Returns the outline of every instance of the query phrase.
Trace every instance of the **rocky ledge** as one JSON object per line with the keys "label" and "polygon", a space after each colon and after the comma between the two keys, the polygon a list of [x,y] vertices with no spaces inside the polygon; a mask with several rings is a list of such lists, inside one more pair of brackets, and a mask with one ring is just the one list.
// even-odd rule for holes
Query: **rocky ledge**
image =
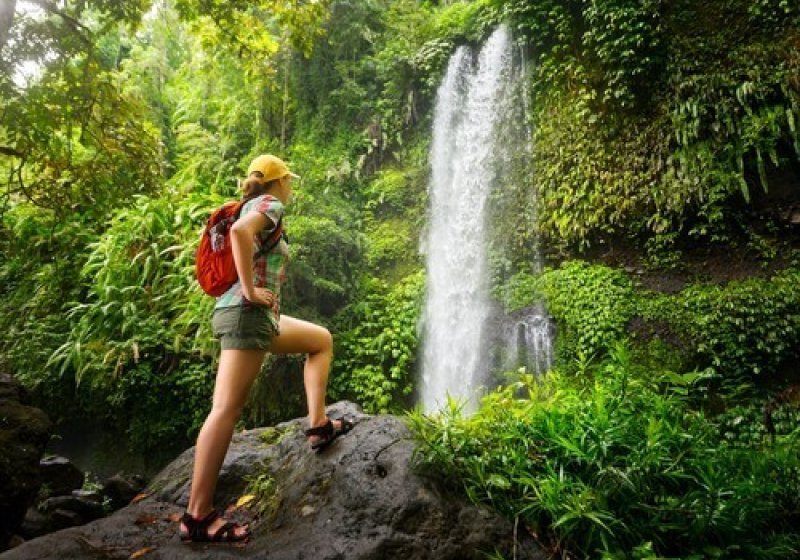
{"label": "rocky ledge", "polygon": [[357,421],[354,429],[321,453],[311,452],[303,435],[303,419],[239,433],[234,438],[221,473],[216,500],[235,520],[251,522],[254,537],[245,545],[187,545],[179,542],[177,521],[187,502],[194,449],[187,450],[155,477],[144,494],[109,517],[29,541],[0,555],[1,560],[76,559],[92,558],[199,559],[254,558],[274,560],[293,559],[337,560],[434,559],[482,559],[496,552],[507,558],[542,559],[546,557],[523,531],[516,538],[513,524],[488,508],[473,505],[440,481],[418,475],[412,468],[413,442],[401,418],[365,415],[352,403],[342,402],[329,407],[330,416],[345,414]]}

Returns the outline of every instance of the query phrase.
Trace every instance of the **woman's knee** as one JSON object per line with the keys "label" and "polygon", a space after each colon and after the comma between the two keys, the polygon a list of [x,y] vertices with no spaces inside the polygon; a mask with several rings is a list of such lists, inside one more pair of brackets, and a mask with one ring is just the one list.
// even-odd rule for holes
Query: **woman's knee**
{"label": "woman's knee", "polygon": [[321,335],[320,333],[322,347],[322,351],[332,351],[333,347],[333,337],[330,331],[326,327],[321,327]]}
{"label": "woman's knee", "polygon": [[235,424],[240,419],[243,409],[243,404],[231,403],[213,403],[212,408],[209,415],[213,420],[225,422],[231,422]]}
{"label": "woman's knee", "polygon": [[309,354],[316,354],[332,352],[333,346],[333,339],[332,335],[328,329],[321,326],[315,325],[313,336],[309,341],[313,341],[313,346],[310,350]]}

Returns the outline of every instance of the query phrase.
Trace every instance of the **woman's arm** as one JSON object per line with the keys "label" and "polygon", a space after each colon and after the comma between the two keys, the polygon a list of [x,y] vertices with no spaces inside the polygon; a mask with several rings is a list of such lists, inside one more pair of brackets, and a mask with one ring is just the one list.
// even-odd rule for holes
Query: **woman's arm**
{"label": "woman's arm", "polygon": [[237,220],[231,228],[230,235],[234,261],[244,297],[254,303],[265,305],[272,305],[273,295],[268,290],[255,288],[253,284],[253,269],[252,262],[254,250],[254,236],[270,225],[275,226],[269,218],[260,212],[250,212]]}

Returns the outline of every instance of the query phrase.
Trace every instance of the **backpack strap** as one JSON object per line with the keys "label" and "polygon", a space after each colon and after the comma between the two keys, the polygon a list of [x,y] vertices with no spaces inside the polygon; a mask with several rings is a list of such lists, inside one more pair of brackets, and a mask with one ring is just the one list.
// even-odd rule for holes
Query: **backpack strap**
{"label": "backpack strap", "polygon": [[282,225],[282,217],[281,217],[267,242],[263,244],[259,250],[255,253],[254,258],[264,255],[270,252],[273,248],[277,246],[281,239],[285,239],[288,244],[288,239]]}
{"label": "backpack strap", "polygon": [[234,221],[238,220],[241,216],[241,212],[247,201],[243,201],[241,200],[236,202],[237,206],[233,217]]}

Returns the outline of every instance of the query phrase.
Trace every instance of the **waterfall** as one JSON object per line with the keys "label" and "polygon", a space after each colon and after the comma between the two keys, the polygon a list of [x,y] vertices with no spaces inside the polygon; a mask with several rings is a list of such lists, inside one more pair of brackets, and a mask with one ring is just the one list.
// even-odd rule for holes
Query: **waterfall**
{"label": "waterfall", "polygon": [[525,367],[526,371],[534,374],[538,379],[548,370],[552,362],[552,352],[553,326],[546,313],[543,305],[537,304],[514,314],[505,321],[501,330],[501,344],[506,353],[501,362],[504,370],[509,371],[521,366]]}
{"label": "waterfall", "polygon": [[[489,295],[488,253],[486,241],[489,204],[493,188],[502,188],[503,170],[507,167],[513,139],[505,137],[509,117],[519,116],[519,88],[515,86],[519,72],[515,72],[512,41],[508,28],[502,25],[491,35],[476,57],[469,47],[460,46],[452,56],[437,95],[431,153],[432,174],[429,189],[431,212],[427,238],[424,243],[428,285],[422,320],[422,373],[420,399],[426,412],[440,409],[448,396],[464,401],[466,410],[474,410],[480,395],[488,383],[493,349],[499,338],[509,338],[512,355],[536,353],[519,350],[517,340],[529,338],[535,319],[525,319],[509,332],[507,327],[494,325],[497,313]],[[534,336],[541,347],[550,344]]]}

